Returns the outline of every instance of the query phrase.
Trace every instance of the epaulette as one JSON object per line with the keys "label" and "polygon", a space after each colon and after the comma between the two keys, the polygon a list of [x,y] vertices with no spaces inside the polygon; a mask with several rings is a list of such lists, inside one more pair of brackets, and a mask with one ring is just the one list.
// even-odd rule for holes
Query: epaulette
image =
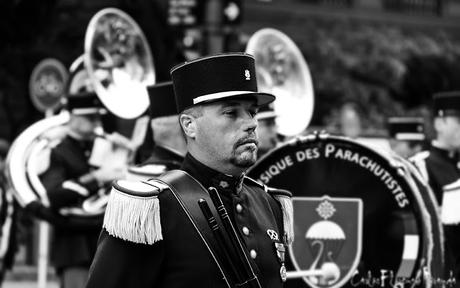
{"label": "epaulette", "polygon": [[147,165],[137,166],[132,166],[128,168],[128,172],[126,178],[127,180],[144,181],[148,180],[149,179],[157,177],[167,171],[167,167],[165,165],[161,164],[145,164]]}
{"label": "epaulette", "polygon": [[418,170],[424,179],[425,181],[429,181],[429,177],[427,168],[426,163],[426,159],[430,156],[430,152],[428,151],[422,151],[411,157],[409,160]]}
{"label": "epaulette", "polygon": [[418,153],[413,156],[408,160],[412,161],[420,161],[424,160],[429,157],[430,153],[429,151],[422,151]]}
{"label": "epaulette", "polygon": [[293,212],[292,195],[290,191],[282,189],[277,189],[269,187],[251,178],[246,176],[244,180],[250,183],[258,186],[265,190],[269,194],[280,203],[283,215],[283,219],[284,239],[286,244],[289,245],[293,242],[294,238]]}
{"label": "epaulette", "polygon": [[254,185],[259,187],[265,190],[266,192],[267,190],[267,186],[247,176],[244,176],[244,181],[245,183]]}
{"label": "epaulette", "polygon": [[112,236],[135,243],[152,244],[163,239],[160,218],[160,206],[158,196],[165,188],[151,182],[147,182],[123,180],[118,180],[113,183],[104,218],[103,228]]}

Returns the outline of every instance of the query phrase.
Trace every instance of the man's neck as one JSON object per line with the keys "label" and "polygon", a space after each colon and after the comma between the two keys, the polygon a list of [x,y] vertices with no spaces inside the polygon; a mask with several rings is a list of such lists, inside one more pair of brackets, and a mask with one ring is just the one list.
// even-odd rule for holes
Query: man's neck
{"label": "man's neck", "polygon": [[198,151],[189,148],[188,152],[197,160],[208,167],[221,173],[231,176],[235,177],[239,177],[244,173],[246,169],[244,168],[238,167],[230,163],[222,163],[222,162],[215,159],[210,159],[209,155],[204,155]]}
{"label": "man's neck", "polygon": [[432,145],[437,148],[445,150],[451,152],[455,152],[455,149],[451,147],[442,141],[436,139],[432,141]]}

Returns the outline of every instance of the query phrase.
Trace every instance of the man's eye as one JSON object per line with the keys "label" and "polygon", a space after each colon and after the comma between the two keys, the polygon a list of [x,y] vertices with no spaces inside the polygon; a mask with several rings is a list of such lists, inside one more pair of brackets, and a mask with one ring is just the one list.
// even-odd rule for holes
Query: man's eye
{"label": "man's eye", "polygon": [[232,116],[236,115],[236,111],[234,110],[225,110],[224,113],[226,115]]}

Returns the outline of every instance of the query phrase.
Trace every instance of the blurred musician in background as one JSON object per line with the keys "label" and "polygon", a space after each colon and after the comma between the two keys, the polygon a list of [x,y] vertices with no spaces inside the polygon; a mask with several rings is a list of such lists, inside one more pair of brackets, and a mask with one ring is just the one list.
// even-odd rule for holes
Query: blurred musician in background
{"label": "blurred musician in background", "polygon": [[[70,113],[70,119],[67,125],[67,133],[58,145],[51,150],[49,167],[44,173],[41,178],[49,199],[51,209],[56,211],[80,205],[86,198],[97,193],[114,180],[122,177],[122,170],[105,166],[100,168],[92,167],[89,162],[91,155],[95,138],[95,130],[101,126],[101,114],[106,112],[94,92],[82,92],[84,93],[67,95],[67,108]],[[85,229],[75,230],[70,227],[55,226],[51,253],[51,258],[61,281],[61,287],[83,287],[87,277],[88,269],[96,249],[97,239],[99,234],[101,221],[93,226],[89,226]]]}
{"label": "blurred musician in background", "polygon": [[16,211],[13,196],[10,192],[6,190],[4,174],[4,162],[8,152],[9,146],[9,142],[0,138],[0,212],[0,283],[1,288],[6,271],[12,268],[17,247],[16,234]]}
{"label": "blurred musician in background", "polygon": [[258,149],[258,158],[259,158],[271,150],[276,147],[279,142],[277,126],[276,121],[275,122],[277,116],[274,110],[272,105],[263,105],[259,110],[256,117],[258,121],[257,133],[259,142]]}
{"label": "blurred musician in background", "polygon": [[454,276],[457,282],[456,287],[460,285],[460,184],[459,152],[460,148],[460,91],[454,91],[452,92],[443,92],[434,94],[434,128],[436,133],[436,137],[431,144],[428,151],[423,151],[412,158],[413,161],[427,180],[436,196],[438,203],[441,207],[441,218],[444,228],[445,244],[446,278]]}
{"label": "blurred musician in background", "polygon": [[150,99],[150,123],[152,135],[152,139],[146,139],[147,142],[153,142],[153,147],[149,152],[148,159],[144,161],[140,165],[128,168],[128,179],[146,180],[158,176],[166,171],[179,168],[184,158],[186,151],[186,145],[178,121],[174,92],[172,82],[164,82],[148,87],[148,91]]}
{"label": "blurred musician in background", "polygon": [[422,151],[424,147],[425,141],[424,124],[423,118],[411,117],[390,117],[387,122],[388,129],[389,135],[389,140],[390,148],[398,155],[404,158],[409,158]]}
{"label": "blurred musician in background", "polygon": [[[166,172],[157,179],[144,182],[116,181],[111,192],[104,220],[104,226],[87,285],[88,288],[117,287],[236,287],[240,286],[273,288],[282,287],[286,277],[284,262],[286,244],[292,242],[292,212],[289,192],[276,190],[270,193],[266,187],[246,177],[245,172],[256,160],[257,147],[256,122],[257,107],[274,101],[274,95],[257,92],[256,75],[253,56],[241,53],[231,53],[201,58],[175,67],[171,71],[181,127],[187,143],[187,153],[180,170]],[[212,234],[207,218],[196,203],[201,199],[214,208],[209,195],[218,195],[224,203],[218,206],[228,211],[225,223],[232,222],[236,231],[228,233],[221,224],[217,235]],[[244,249],[230,247],[227,241],[219,241],[218,234],[234,243],[241,240]]]}

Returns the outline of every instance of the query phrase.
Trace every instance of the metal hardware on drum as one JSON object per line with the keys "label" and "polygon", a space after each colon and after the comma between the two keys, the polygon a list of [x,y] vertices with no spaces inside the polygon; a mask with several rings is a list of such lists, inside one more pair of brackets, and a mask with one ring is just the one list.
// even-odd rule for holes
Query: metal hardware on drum
{"label": "metal hardware on drum", "polygon": [[245,252],[245,249],[241,242],[235,229],[230,219],[226,209],[217,191],[214,187],[210,187],[208,190],[211,198],[218,212],[219,216],[222,221],[225,230],[233,248],[233,252],[235,250],[238,257],[238,267],[242,267],[244,274],[245,282],[248,286],[246,287],[257,288],[263,288],[254,272]]}
{"label": "metal hardware on drum", "polygon": [[305,270],[299,271],[290,271],[286,272],[287,274],[287,279],[292,279],[299,278],[316,276],[317,277],[321,277],[325,279],[325,280],[332,279],[338,277],[336,271],[326,268],[322,268],[324,269]]}

